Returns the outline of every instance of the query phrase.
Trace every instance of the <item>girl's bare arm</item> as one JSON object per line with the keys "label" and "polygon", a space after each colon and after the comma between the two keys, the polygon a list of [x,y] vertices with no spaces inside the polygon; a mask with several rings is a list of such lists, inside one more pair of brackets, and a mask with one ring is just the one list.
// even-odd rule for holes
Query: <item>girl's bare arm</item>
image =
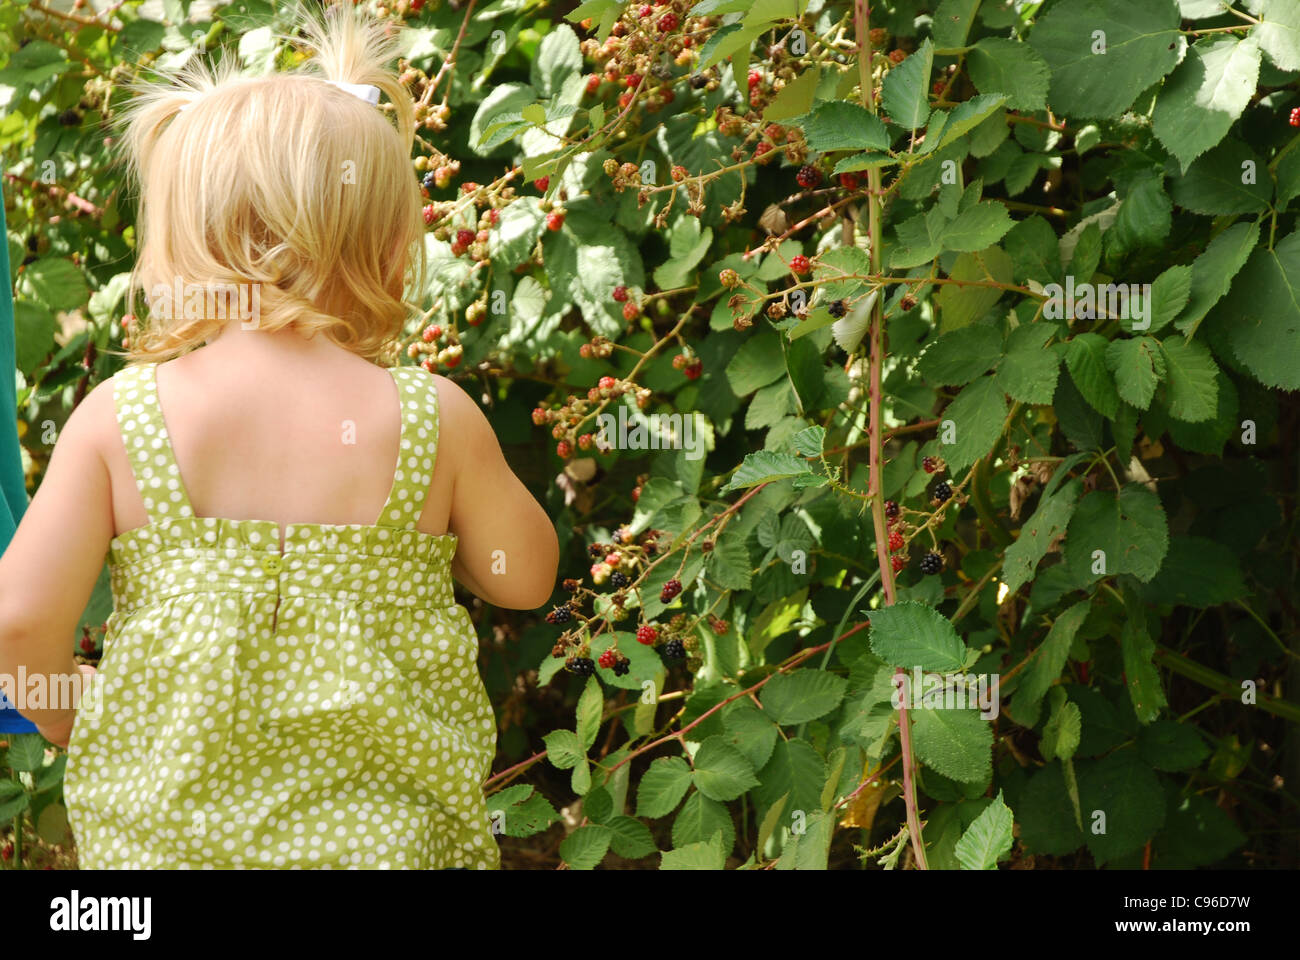
{"label": "girl's bare arm", "polygon": [[[106,425],[115,424],[111,380],[92,391],[70,416],[58,438],[43,479],[10,544],[0,558],[0,678],[11,701],[19,696],[11,683],[22,664],[28,677],[46,675],[49,690],[69,689],[64,675],[81,676],[73,657],[76,628],[103,565],[113,533],[112,501],[108,470],[101,451],[107,436]],[[21,711],[48,735],[64,733],[72,726],[73,704],[54,709]]]}
{"label": "girl's bare arm", "polygon": [[452,574],[487,603],[511,609],[533,609],[545,603],[553,590],[558,566],[558,540],[551,519],[508,466],[491,426],[475,402],[449,379],[438,378],[441,413],[440,450],[454,458],[453,491],[449,528],[460,540]]}

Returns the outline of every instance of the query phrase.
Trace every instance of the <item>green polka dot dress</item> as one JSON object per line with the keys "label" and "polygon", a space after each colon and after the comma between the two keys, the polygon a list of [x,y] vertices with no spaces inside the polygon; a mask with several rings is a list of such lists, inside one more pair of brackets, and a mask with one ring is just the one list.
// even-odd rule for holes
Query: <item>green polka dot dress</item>
{"label": "green polka dot dress", "polygon": [[108,556],[114,600],[97,681],[74,724],[65,779],[65,800],[83,868],[355,867],[360,868],[498,868],[499,856],[482,790],[495,752],[495,718],[477,669],[478,640],[466,610],[454,601],[450,568],[457,541],[453,535],[432,536],[415,529],[431,480],[438,434],[437,392],[430,376],[415,366],[392,369],[402,402],[401,459],[377,525],[289,524],[282,553],[275,521],[195,517],[181,481],[159,404],[153,363],[122,370],[113,380],[118,424],[151,522],[113,539]]}

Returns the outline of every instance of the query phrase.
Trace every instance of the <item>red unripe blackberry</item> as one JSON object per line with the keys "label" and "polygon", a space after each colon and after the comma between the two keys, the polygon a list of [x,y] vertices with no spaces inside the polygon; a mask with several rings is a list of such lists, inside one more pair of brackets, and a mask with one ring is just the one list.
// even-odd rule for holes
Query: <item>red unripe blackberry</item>
{"label": "red unripe blackberry", "polygon": [[906,560],[902,554],[896,554],[891,557],[891,564],[893,572],[897,573],[906,567]]}
{"label": "red unripe blackberry", "polygon": [[620,109],[626,109],[632,101],[633,93],[630,89],[622,93],[619,98],[619,103]]}
{"label": "red unripe blackberry", "polygon": [[661,591],[661,602],[666,604],[669,603],[681,593],[682,589],[682,584],[678,579],[674,578],[666,582]]}
{"label": "red unripe blackberry", "polygon": [[690,380],[696,380],[701,376],[703,367],[702,362],[699,358],[695,358],[684,367],[682,373]]}
{"label": "red unripe blackberry", "polygon": [[557,444],[556,449],[557,456],[563,459],[567,459],[572,456],[573,451],[572,446],[568,441],[562,440]]}
{"label": "red unripe blackberry", "polygon": [[658,637],[658,632],[655,627],[647,624],[640,626],[636,632],[636,638],[639,643],[648,646],[653,646]]}
{"label": "red unripe blackberry", "polygon": [[590,449],[593,443],[593,437],[591,433],[586,433],[579,436],[578,441],[579,448],[584,451]]}
{"label": "red unripe blackberry", "polygon": [[899,64],[906,58],[907,54],[901,49],[895,49],[890,51],[888,55],[890,60],[895,64]]}
{"label": "red unripe blackberry", "polygon": [[625,84],[628,89],[634,89],[642,82],[642,75],[634,73],[626,76]]}
{"label": "red unripe blackberry", "polygon": [[892,500],[886,500],[884,506],[885,517],[891,520],[895,519],[899,516],[900,510],[898,503]]}
{"label": "red unripe blackberry", "polygon": [[476,235],[475,231],[467,229],[459,229],[456,234],[456,243],[463,247],[467,247],[476,240]]}
{"label": "red unripe blackberry", "polygon": [[920,568],[923,574],[930,575],[940,572],[943,566],[943,559],[940,554],[933,552],[929,552],[924,556],[920,562]]}
{"label": "red unripe blackberry", "polygon": [[762,75],[760,71],[755,70],[748,73],[748,86],[751,91],[762,82]]}
{"label": "red unripe blackberry", "polygon": [[638,10],[638,16],[641,20],[647,18],[653,15],[653,7],[647,4],[644,4]]}
{"label": "red unripe blackberry", "polygon": [[629,301],[623,306],[623,316],[625,320],[630,321],[636,319],[639,315],[640,311],[638,306],[634,303]]}
{"label": "red unripe blackberry", "polygon": [[422,207],[422,214],[425,225],[428,226],[433,223],[435,214],[435,207],[431,203]]}
{"label": "red unripe blackberry", "polygon": [[563,213],[559,212],[550,212],[546,218],[546,225],[548,230],[555,231],[560,230],[563,225],[565,217]]}
{"label": "red unripe blackberry", "polygon": [[932,456],[927,456],[923,458],[922,463],[923,470],[927,473],[934,473],[937,469],[937,459]]}
{"label": "red unripe blackberry", "polygon": [[81,650],[86,654],[94,653],[95,648],[95,643],[89,635],[83,635],[79,643]]}
{"label": "red unripe blackberry", "polygon": [[611,670],[617,661],[617,657],[613,648],[609,648],[602,653],[598,660],[599,666]]}
{"label": "red unripe blackberry", "polygon": [[595,94],[599,87],[601,80],[600,76],[593,74],[588,77],[586,83],[586,90],[587,94]]}
{"label": "red unripe blackberry", "polygon": [[809,259],[804,255],[800,254],[791,258],[790,265],[791,272],[797,275],[805,275],[810,271],[811,265]]}
{"label": "red unripe blackberry", "polygon": [[796,176],[796,180],[798,184],[806,189],[812,189],[818,186],[822,181],[822,175],[819,169],[814,166],[806,164],[800,168]]}
{"label": "red unripe blackberry", "polygon": [[534,187],[540,192],[545,193],[549,187],[549,176],[544,176],[536,179],[534,182]]}
{"label": "red unripe blackberry", "polygon": [[839,180],[840,186],[849,191],[856,191],[860,186],[860,179],[856,173],[845,173],[839,175]]}
{"label": "red unripe blackberry", "polygon": [[613,289],[612,296],[613,300],[620,303],[627,302],[629,294],[628,289],[625,285],[618,285]]}
{"label": "red unripe blackberry", "polygon": [[1300,127],[1300,107],[1296,107],[1290,112],[1289,121],[1290,125],[1294,127]]}
{"label": "red unripe blackberry", "polygon": [[679,24],[679,19],[676,14],[672,12],[668,12],[659,18],[657,25],[660,32],[670,32],[676,29]]}
{"label": "red unripe blackberry", "polygon": [[897,531],[891,531],[889,534],[889,551],[894,552],[900,550],[904,545],[904,539],[901,533]]}

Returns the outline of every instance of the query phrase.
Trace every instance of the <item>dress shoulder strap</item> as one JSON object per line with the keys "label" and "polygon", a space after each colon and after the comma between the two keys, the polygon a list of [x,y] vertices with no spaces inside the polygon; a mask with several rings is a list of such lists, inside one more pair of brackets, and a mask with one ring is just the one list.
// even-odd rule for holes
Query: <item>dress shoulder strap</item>
{"label": "dress shoulder strap", "polygon": [[113,377],[113,392],[118,426],[145,508],[151,522],[162,519],[192,517],[193,511],[182,482],[158,398],[156,378],[157,362],[125,367]]}
{"label": "dress shoulder strap", "polygon": [[418,366],[392,367],[390,371],[397,385],[401,412],[401,434],[398,460],[391,491],[377,525],[382,526],[414,529],[423,510],[432,479],[439,435],[439,410],[437,388],[431,375]]}

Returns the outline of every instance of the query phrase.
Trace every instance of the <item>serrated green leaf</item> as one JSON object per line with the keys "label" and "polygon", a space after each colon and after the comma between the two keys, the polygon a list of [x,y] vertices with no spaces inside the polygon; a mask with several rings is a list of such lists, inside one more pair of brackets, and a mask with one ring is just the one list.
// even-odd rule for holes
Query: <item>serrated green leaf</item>
{"label": "serrated green leaf", "polygon": [[998,861],[1009,855],[1013,842],[1013,815],[1003,800],[1002,791],[997,796],[964,831],[955,848],[955,855],[963,870],[996,870]]}
{"label": "serrated green leaf", "polygon": [[1046,60],[1031,46],[1023,42],[997,37],[988,37],[981,40],[967,52],[967,67],[972,83],[981,94],[1001,94],[1006,96],[1006,106],[1010,109],[1030,112],[1042,109],[1046,106],[1051,75]]}
{"label": "serrated green leaf", "polygon": [[1043,498],[1033,514],[1023,525],[1016,542],[1007,547],[1004,555],[1003,580],[1010,591],[1014,592],[1033,577],[1038,563],[1045,555],[1050,545],[1067,527],[1075,509],[1081,488],[1081,482],[1076,479],[1068,483],[1055,493]]}
{"label": "serrated green leaf", "polygon": [[559,852],[563,861],[575,870],[590,870],[600,863],[609,848],[613,835],[609,827],[598,825],[586,825],[578,828],[562,841]]}
{"label": "serrated green leaf", "polygon": [[919,49],[889,71],[882,84],[881,105],[891,121],[907,130],[915,130],[924,126],[929,115],[930,76],[933,60],[933,45],[927,37]]}
{"label": "serrated green leaf", "polygon": [[1087,616],[1092,601],[1084,600],[1068,608],[1056,618],[1043,641],[1034,652],[1033,658],[1017,690],[1013,706],[1016,721],[1025,725],[1032,725],[1036,722],[1043,697],[1060,676],[1068,657],[1071,644]]}
{"label": "serrated green leaf", "polygon": [[642,777],[637,794],[637,816],[655,818],[668,815],[678,804],[692,783],[692,770],[682,757],[665,757],[654,760]]}
{"label": "serrated green leaf", "polygon": [[1197,341],[1189,341],[1175,334],[1160,343],[1166,366],[1166,399],[1170,414],[1177,419],[1193,423],[1211,418],[1215,414],[1218,395],[1217,382],[1218,369],[1211,356],[1209,349]]}
{"label": "serrated green leaf", "polygon": [[1107,340],[1096,333],[1084,333],[1075,336],[1069,343],[1065,360],[1075,386],[1091,406],[1105,417],[1113,419],[1118,411],[1119,397],[1114,379],[1106,363]]}
{"label": "serrated green leaf", "polygon": [[1055,5],[1036,20],[1028,42],[1043,57],[1051,72],[1049,101],[1056,115],[1074,118],[1106,118],[1118,116],[1133,103],[1137,96],[1174,68],[1181,58],[1185,44],[1179,32],[1180,14],[1173,0],[1146,0],[1136,4],[1126,0],[1075,0]]}
{"label": "serrated green leaf", "polygon": [[763,707],[775,722],[782,725],[797,725],[822,717],[838,706],[843,697],[847,681],[840,677],[817,669],[800,669],[789,673],[775,675],[764,687],[759,698]]}
{"label": "serrated green leaf", "polygon": [[908,600],[866,613],[870,622],[870,640],[872,651],[888,664],[909,669],[916,667],[928,672],[952,672],[962,669],[965,661],[965,647],[951,622],[934,608],[920,601]]}
{"label": "serrated green leaf", "polygon": [[1086,840],[1088,848],[1099,865],[1140,849],[1163,824],[1165,816],[1165,795],[1155,774],[1142,762],[1135,749],[1119,750],[1098,761],[1079,775],[1079,791],[1085,819],[1100,824],[1094,813],[1099,812],[1105,815],[1105,832],[1088,831]]}
{"label": "serrated green leaf", "polygon": [[1105,356],[1106,365],[1113,375],[1119,397],[1136,408],[1143,410],[1147,409],[1154,394],[1157,384],[1164,375],[1164,358],[1158,342],[1150,337],[1120,338],[1110,342],[1106,347]]}
{"label": "serrated green leaf", "polygon": [[955,429],[955,442],[941,447],[951,473],[956,474],[971,466],[990,452],[1001,436],[1008,413],[1004,395],[994,376],[984,376],[967,385],[941,414],[942,420],[951,421]]}
{"label": "serrated green leaf", "polygon": [[1034,323],[1018,326],[1008,337],[1005,354],[996,371],[996,379],[1000,389],[1017,401],[1030,404],[1050,404],[1054,396],[1059,373],[1060,357],[1055,350],[1047,349],[1047,343],[1059,330],[1051,323]]}
{"label": "serrated green leaf", "polygon": [[[1127,573],[1147,582],[1158,572],[1168,547],[1168,527],[1164,511],[1157,496],[1142,486],[1130,484],[1121,489],[1118,496],[1113,491],[1095,490],[1083,497],[1069,523],[1064,556],[1074,576],[1089,583],[1100,577]],[[1103,563],[1104,573],[1094,571],[1094,567]],[[1095,551],[1102,551],[1104,557],[1094,558]]]}
{"label": "serrated green leaf", "polygon": [[1259,11],[1261,23],[1251,31],[1260,46],[1278,68],[1291,72],[1300,70],[1300,7],[1288,0],[1264,0]]}
{"label": "serrated green leaf", "polygon": [[727,364],[726,375],[736,396],[743,397],[785,375],[786,371],[785,355],[779,335],[773,331],[766,331],[747,340]]}
{"label": "serrated green leaf", "polygon": [[741,752],[727,742],[725,737],[715,735],[704,740],[694,758],[694,783],[705,796],[720,802],[733,800],[759,783],[749,762]]}
{"label": "serrated green leaf", "polygon": [[594,742],[600,726],[604,703],[604,698],[600,682],[595,676],[590,676],[579,698],[576,710],[577,727],[576,736],[583,746],[584,755]]}
{"label": "serrated green leaf", "polygon": [[1155,651],[1155,643],[1149,632],[1144,609],[1133,593],[1126,589],[1124,593],[1125,603],[1125,616],[1120,638],[1124,677],[1135,715],[1141,724],[1151,723],[1167,703],[1158,673],[1152,661]]}
{"label": "serrated green leaf", "polygon": [[626,859],[639,859],[657,851],[653,837],[647,825],[634,818],[620,815],[614,817],[605,825],[611,832],[610,847],[615,854]]}
{"label": "serrated green leaf", "polygon": [[989,201],[979,203],[961,213],[943,228],[941,243],[943,250],[973,253],[985,249],[1000,240],[1014,225],[1005,205]]}
{"label": "serrated green leaf", "polygon": [[735,843],[735,826],[727,807],[697,790],[689,795],[674,820],[671,835],[673,848],[679,848],[710,839],[721,832],[723,852],[730,853]]}
{"label": "serrated green leaf", "polygon": [[1204,38],[1190,47],[1183,61],[1167,79],[1160,93],[1152,119],[1155,134],[1185,168],[1200,155],[1220,142],[1243,111],[1255,92],[1260,62],[1260,50],[1255,37],[1248,35],[1243,39],[1232,36],[1217,35]]}
{"label": "serrated green leaf", "polygon": [[994,328],[982,325],[971,325],[940,336],[927,347],[918,360],[918,372],[930,383],[936,385],[963,385],[986,371],[1002,357],[1001,337]]}
{"label": "serrated green leaf", "polygon": [[696,842],[674,850],[662,852],[660,870],[721,870],[725,865],[726,858],[721,831],[708,841]]}
{"label": "serrated green leaf", "polygon": [[1215,237],[1191,265],[1191,282],[1187,303],[1178,315],[1175,326],[1187,336],[1192,336],[1202,320],[1227,292],[1258,242],[1260,234],[1260,224],[1255,222],[1233,224]]}
{"label": "serrated green leaf", "polygon": [[1264,160],[1243,142],[1227,139],[1195,160],[1183,175],[1171,181],[1171,196],[1176,204],[1193,212],[1212,216],[1235,214],[1259,213],[1266,209],[1273,195]]}
{"label": "serrated green leaf", "polygon": [[[1267,386],[1290,391],[1300,389],[1300,281],[1300,234],[1299,230],[1278,241],[1272,250],[1262,247],[1255,251],[1232,283],[1233,293],[1210,315],[1212,329],[1227,342],[1233,355],[1255,379]],[[1203,383],[1205,366],[1203,362],[1195,375]],[[1206,404],[1199,404],[1194,409],[1203,410]]]}
{"label": "serrated green leaf", "polygon": [[889,151],[890,139],[884,124],[874,115],[862,107],[849,101],[838,100],[820,104],[811,114],[793,121],[803,128],[805,139],[810,149],[822,153],[844,150],[863,151]]}
{"label": "serrated green leaf", "polygon": [[972,709],[911,709],[908,714],[912,727],[912,742],[917,758],[926,766],[932,768],[944,776],[963,783],[982,784],[988,782],[992,774],[991,756],[993,739],[991,725]]}
{"label": "serrated green leaf", "polygon": [[721,492],[750,487],[770,481],[810,474],[810,468],[807,460],[787,454],[761,451],[745,455],[745,459]]}

